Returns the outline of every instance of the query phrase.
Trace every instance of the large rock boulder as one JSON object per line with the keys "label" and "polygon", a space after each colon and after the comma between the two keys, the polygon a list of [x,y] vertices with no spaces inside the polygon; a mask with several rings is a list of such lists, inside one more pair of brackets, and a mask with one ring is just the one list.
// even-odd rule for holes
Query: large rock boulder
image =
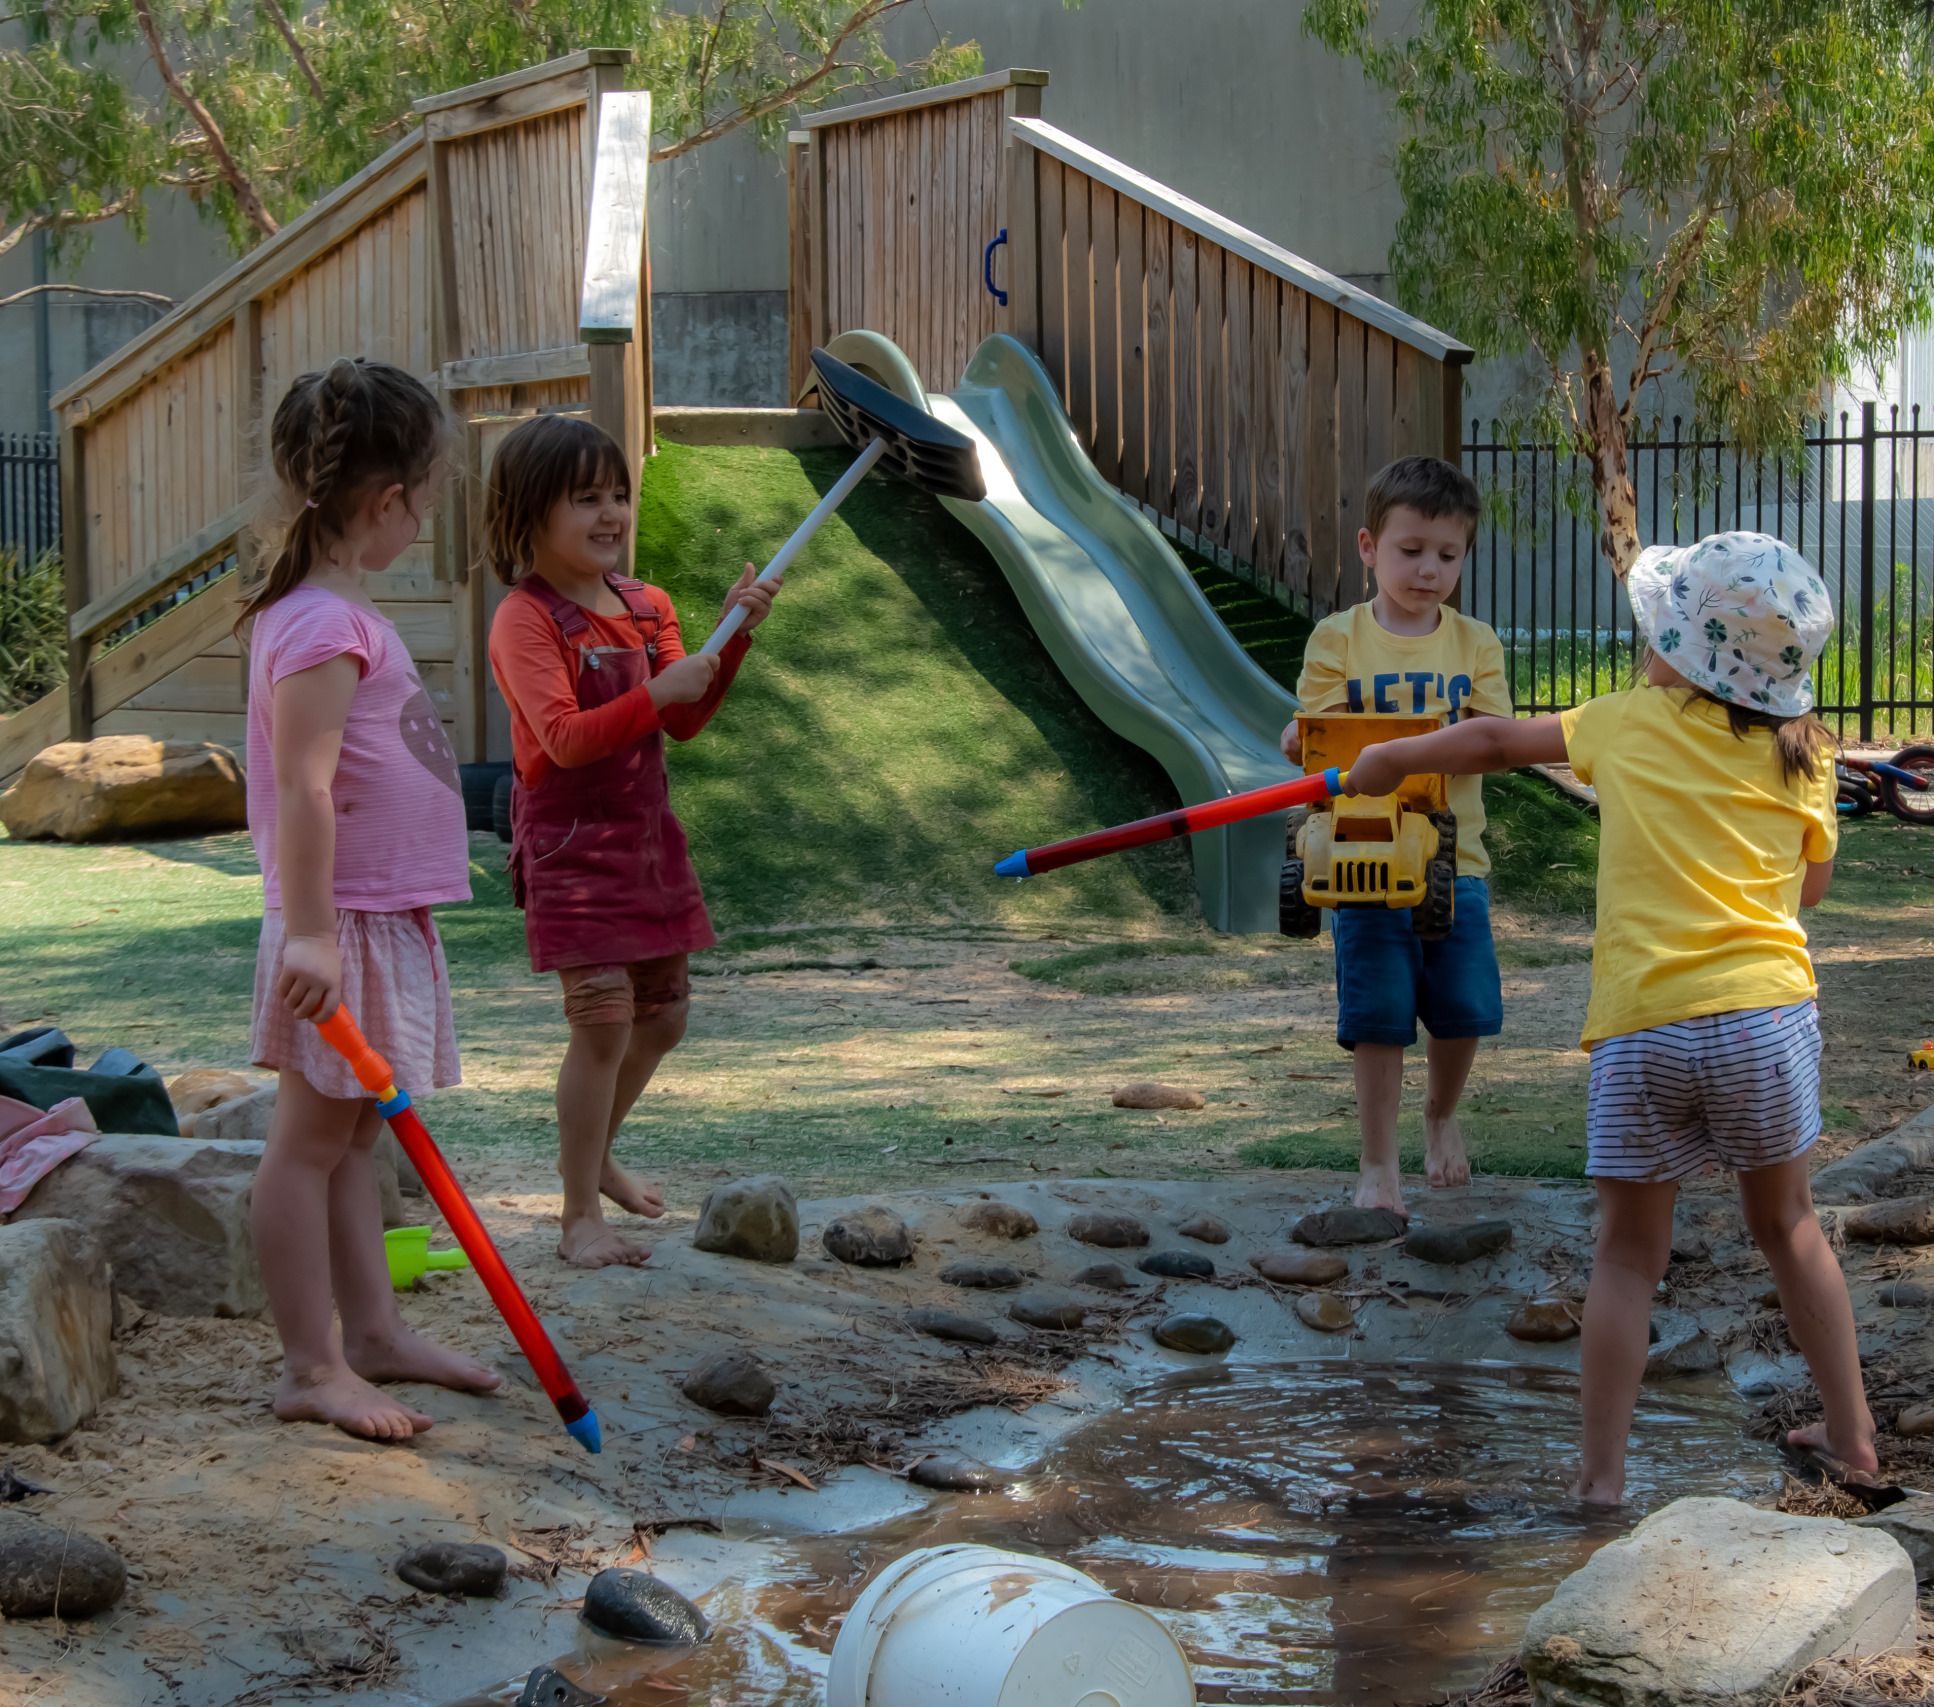
{"label": "large rock boulder", "polygon": [[266,1302],[249,1226],[249,1206],[261,1144],[145,1136],[103,1136],[41,1180],[15,1215],[16,1224],[31,1218],[58,1218],[80,1223],[93,1247],[112,1263],[115,1288],[147,1308],[168,1316],[244,1316],[257,1314]]}
{"label": "large rock boulder", "polygon": [[1793,1675],[1817,1660],[1884,1653],[1913,1641],[1916,1587],[1911,1560],[1892,1537],[1836,1520],[1791,1516],[1722,1498],[1677,1500],[1595,1554],[1530,1620],[1519,1656],[1539,1707],[1742,1707],[1775,1701]]}
{"label": "large rock boulder", "polygon": [[1854,1521],[1857,1526],[1875,1529],[1892,1537],[1910,1556],[1918,1582],[1924,1587],[1934,1587],[1934,1495],[1920,1494]]}
{"label": "large rock boulder", "polygon": [[116,1605],[126,1589],[126,1566],[120,1555],[108,1544],[65,1525],[45,1523],[19,1514],[0,1511],[0,1621],[51,1618],[77,1620],[94,1616]]}
{"label": "large rock boulder", "polygon": [[247,825],[242,771],[230,751],[211,743],[167,742],[133,734],[51,745],[30,761],[13,787],[0,797],[0,821],[15,839],[56,839],[71,842],[123,839],[240,829]]}
{"label": "large rock boulder", "polygon": [[112,1336],[113,1305],[108,1265],[77,1224],[49,1219],[0,1226],[0,1441],[51,1441],[61,1438],[89,1417],[118,1384]]}
{"label": "large rock boulder", "polygon": [[799,1219],[795,1197],[785,1181],[777,1175],[761,1175],[716,1185],[704,1199],[693,1245],[697,1250],[775,1264],[789,1264],[797,1257],[799,1246]]}

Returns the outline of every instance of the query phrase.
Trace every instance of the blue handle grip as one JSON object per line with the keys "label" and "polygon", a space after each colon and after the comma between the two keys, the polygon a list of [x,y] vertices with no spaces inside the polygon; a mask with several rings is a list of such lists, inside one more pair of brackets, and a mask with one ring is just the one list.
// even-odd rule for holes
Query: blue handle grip
{"label": "blue handle grip", "polygon": [[1009,294],[995,284],[993,274],[993,259],[995,250],[1008,242],[1008,230],[1004,227],[985,246],[983,254],[983,282],[988,293],[994,296],[1001,307],[1008,306]]}

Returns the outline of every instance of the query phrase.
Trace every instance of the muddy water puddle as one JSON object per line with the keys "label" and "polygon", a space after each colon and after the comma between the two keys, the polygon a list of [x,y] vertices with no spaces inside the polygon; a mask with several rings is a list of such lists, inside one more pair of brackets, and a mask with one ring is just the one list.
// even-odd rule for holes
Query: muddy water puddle
{"label": "muddy water puddle", "polygon": [[[1060,1558],[1163,1618],[1189,1653],[1203,1704],[1426,1704],[1478,1681],[1562,1576],[1657,1505],[1692,1494],[1748,1495],[1764,1488],[1776,1465],[1770,1447],[1744,1438],[1740,1403],[1723,1384],[1682,1383],[1644,1393],[1633,1442],[1627,1508],[1615,1517],[1587,1517],[1564,1501],[1577,1427],[1577,1377],[1548,1369],[1331,1362],[1284,1366],[1221,1366],[1162,1379],[1067,1437],[1044,1465],[999,1494],[946,1496],[922,1512],[862,1533],[773,1543],[745,1578],[717,1589],[701,1602],[717,1633],[704,1648],[675,1656],[597,1646],[552,1662],[569,1679],[626,1707],[820,1707],[827,1657],[844,1613],[876,1570],[913,1549],[963,1540]],[[477,1701],[515,1700],[517,1687]]]}

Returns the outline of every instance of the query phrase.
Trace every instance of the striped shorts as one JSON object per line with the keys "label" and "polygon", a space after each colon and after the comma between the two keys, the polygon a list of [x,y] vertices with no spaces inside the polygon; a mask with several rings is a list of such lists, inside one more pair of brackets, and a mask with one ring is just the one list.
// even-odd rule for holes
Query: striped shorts
{"label": "striped shorts", "polygon": [[1717,1167],[1743,1171],[1777,1165],[1806,1152],[1821,1133],[1819,1086],[1822,1044],[1813,1000],[1780,1007],[1739,1010],[1702,1016],[1599,1041],[1592,1048],[1587,1123],[1589,1177],[1660,1183],[1682,1180]]}

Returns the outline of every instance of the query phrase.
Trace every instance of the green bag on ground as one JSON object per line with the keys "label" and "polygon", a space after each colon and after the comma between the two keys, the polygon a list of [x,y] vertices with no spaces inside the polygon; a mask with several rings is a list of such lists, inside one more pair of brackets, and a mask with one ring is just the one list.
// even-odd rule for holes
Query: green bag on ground
{"label": "green bag on ground", "polygon": [[179,1136],[179,1124],[160,1074],[124,1049],[110,1049],[89,1069],[76,1068],[74,1046],[58,1031],[46,1027],[0,1040],[0,1093],[45,1111],[70,1098],[83,1099],[101,1132],[110,1134]]}

